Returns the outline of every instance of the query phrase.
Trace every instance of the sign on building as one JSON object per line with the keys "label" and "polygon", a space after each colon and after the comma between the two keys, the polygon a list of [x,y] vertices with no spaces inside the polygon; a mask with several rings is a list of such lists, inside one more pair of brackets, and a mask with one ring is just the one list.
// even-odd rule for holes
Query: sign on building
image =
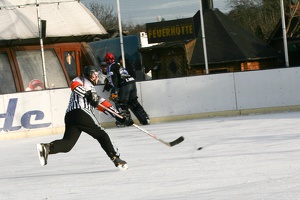
{"label": "sign on building", "polygon": [[193,18],[183,18],[185,19],[172,20],[160,22],[152,23],[147,23],[146,26],[147,35],[148,39],[148,43],[170,42],[175,41],[181,41],[185,40],[194,39],[196,36],[196,30],[194,25]]}

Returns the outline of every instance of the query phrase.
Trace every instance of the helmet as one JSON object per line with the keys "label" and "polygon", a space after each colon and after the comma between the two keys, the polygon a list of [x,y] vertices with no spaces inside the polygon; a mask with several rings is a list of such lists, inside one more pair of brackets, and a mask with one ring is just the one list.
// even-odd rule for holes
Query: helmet
{"label": "helmet", "polygon": [[114,58],[115,59],[113,54],[109,53],[106,53],[104,61],[105,59],[106,62],[110,62],[110,63],[114,62]]}
{"label": "helmet", "polygon": [[90,66],[85,66],[83,76],[89,79],[91,79],[93,73],[97,73],[99,71],[92,65],[88,65]]}
{"label": "helmet", "polygon": [[103,67],[107,67],[107,63],[106,62],[102,62],[100,66]]}

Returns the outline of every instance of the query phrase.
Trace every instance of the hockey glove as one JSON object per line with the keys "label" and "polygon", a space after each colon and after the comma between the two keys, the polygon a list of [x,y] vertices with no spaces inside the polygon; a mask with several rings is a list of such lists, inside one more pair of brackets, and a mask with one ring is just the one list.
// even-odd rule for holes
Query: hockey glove
{"label": "hockey glove", "polygon": [[125,110],[121,110],[119,114],[123,117],[122,119],[118,117],[116,117],[116,119],[118,122],[127,126],[130,126],[134,123],[132,119],[131,118],[130,112]]}
{"label": "hockey glove", "polygon": [[94,107],[97,107],[99,103],[99,97],[96,92],[91,92],[91,90],[90,90],[86,92],[85,96],[87,100],[90,104],[91,105]]}
{"label": "hockey glove", "polygon": [[109,98],[111,100],[114,102],[117,102],[118,98],[118,94],[116,93],[112,93]]}
{"label": "hockey glove", "polygon": [[103,93],[106,89],[106,91],[110,91],[112,87],[109,82],[107,78],[106,78],[104,82],[104,84]]}

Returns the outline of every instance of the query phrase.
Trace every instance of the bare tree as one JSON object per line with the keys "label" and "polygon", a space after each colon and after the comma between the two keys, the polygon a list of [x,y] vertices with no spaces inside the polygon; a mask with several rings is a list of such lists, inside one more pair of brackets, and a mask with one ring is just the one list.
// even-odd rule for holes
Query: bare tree
{"label": "bare tree", "polygon": [[[88,7],[88,8],[95,16],[107,31],[113,33],[117,30],[119,29],[118,24],[118,17],[117,13],[114,12],[114,10],[113,6],[106,5],[102,5],[98,3],[90,3]],[[130,20],[126,23],[122,22],[123,35],[124,34],[130,34],[129,35],[138,33],[146,31],[146,29],[145,24],[135,24],[131,21]]]}
{"label": "bare tree", "polygon": [[[278,23],[280,23],[281,16],[280,13],[280,0],[226,0],[231,10],[228,16],[232,18],[239,24],[257,36],[261,38],[266,41],[268,39]],[[288,37],[300,37],[300,29],[299,31],[300,23],[300,4],[299,0],[284,0],[284,4],[286,13],[287,25],[287,33]]]}
{"label": "bare tree", "polygon": [[99,21],[103,26],[106,30],[117,30],[118,28],[118,17],[116,13],[114,11],[113,6],[105,5],[100,5],[102,4],[92,2],[92,3],[89,4],[88,8]]}
{"label": "bare tree", "polygon": [[232,10],[229,12],[228,16],[232,18],[239,24],[252,33],[266,41],[269,37],[278,23],[280,19],[280,0],[228,0],[228,6],[229,4]]}
{"label": "bare tree", "polygon": [[126,30],[127,34],[130,35],[135,34],[140,32],[144,32],[146,31],[146,27],[145,24],[135,24],[130,20],[129,19],[126,23],[122,24],[124,30]]}
{"label": "bare tree", "polygon": [[298,0],[293,0],[291,1],[290,12],[290,18],[288,22],[287,28],[288,32],[287,31],[288,37],[294,37],[299,38],[300,36],[300,1]]}

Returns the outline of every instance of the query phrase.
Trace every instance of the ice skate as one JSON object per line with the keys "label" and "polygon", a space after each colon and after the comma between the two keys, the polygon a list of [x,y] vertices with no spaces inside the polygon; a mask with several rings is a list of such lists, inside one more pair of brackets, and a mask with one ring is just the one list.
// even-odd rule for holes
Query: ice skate
{"label": "ice skate", "polygon": [[112,157],[111,159],[115,165],[117,167],[121,170],[124,171],[122,170],[126,170],[128,169],[128,165],[127,165],[126,161],[123,160],[116,156]]}
{"label": "ice skate", "polygon": [[127,126],[117,121],[115,122],[116,126],[116,127],[120,128],[125,127]]}
{"label": "ice skate", "polygon": [[41,166],[45,166],[47,163],[48,155],[50,151],[50,145],[48,144],[39,143],[38,145],[37,143],[37,149],[38,155],[40,162]]}
{"label": "ice skate", "polygon": [[150,125],[150,120],[148,116],[146,119],[147,123],[144,125]]}
{"label": "ice skate", "polygon": [[149,117],[147,117],[141,120],[140,121],[141,124],[144,125],[150,125],[150,121]]}

